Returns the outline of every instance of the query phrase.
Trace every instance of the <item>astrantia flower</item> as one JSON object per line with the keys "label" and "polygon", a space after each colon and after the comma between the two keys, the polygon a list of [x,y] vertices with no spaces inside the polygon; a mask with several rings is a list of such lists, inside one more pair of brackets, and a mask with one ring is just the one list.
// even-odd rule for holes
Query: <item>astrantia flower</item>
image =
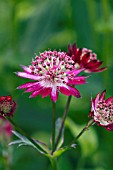
{"label": "astrantia flower", "polygon": [[16,108],[16,103],[13,101],[11,96],[4,96],[0,97],[0,116],[12,116]]}
{"label": "astrantia flower", "polygon": [[26,91],[24,92],[30,92],[32,93],[30,97],[35,97],[41,94],[43,98],[49,95],[50,95],[51,98],[53,102],[57,102],[56,101],[58,97],[58,91],[67,96],[72,95],[79,98],[81,96],[80,95],[79,91],[75,88],[74,89],[74,85],[84,84],[86,81],[85,82],[85,77],[81,76],[77,76],[82,70],[83,69],[76,70],[74,65],[74,61],[64,52],[50,51],[46,51],[42,53],[40,53],[40,56],[36,56],[35,59],[36,60],[33,60],[30,66],[26,67],[27,66],[22,66],[22,70],[23,68],[24,72],[17,72],[17,75],[21,77],[26,78],[33,80],[35,80],[35,82],[30,82],[22,85],[17,88],[20,89],[24,89],[25,87]]}
{"label": "astrantia flower", "polygon": [[68,46],[68,50],[67,54],[72,57],[73,61],[75,62],[75,66],[77,69],[80,68],[84,68],[84,71],[88,73],[95,72],[101,72],[105,70],[106,68],[107,67],[99,68],[102,64],[102,61],[99,61],[97,58],[96,54],[94,53],[92,53],[92,51],[86,48],[77,48],[76,44],[75,43],[72,45],[69,44]]}
{"label": "astrantia flower", "polygon": [[89,115],[89,116],[93,118],[96,123],[100,126],[102,126],[106,128],[108,130],[113,130],[113,96],[105,100],[105,95],[106,91],[103,91],[102,94],[98,93],[96,97],[97,98],[92,99],[92,102],[91,100],[92,106],[91,111]]}

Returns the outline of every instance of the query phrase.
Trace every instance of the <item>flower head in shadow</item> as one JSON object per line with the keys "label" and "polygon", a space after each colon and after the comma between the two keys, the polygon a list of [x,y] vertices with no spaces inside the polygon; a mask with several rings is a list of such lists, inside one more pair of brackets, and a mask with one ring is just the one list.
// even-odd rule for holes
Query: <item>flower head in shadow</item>
{"label": "flower head in shadow", "polygon": [[89,115],[89,116],[93,118],[96,123],[100,126],[102,126],[106,128],[108,130],[113,130],[113,96],[105,100],[105,97],[106,91],[103,91],[101,95],[99,92],[95,98],[91,100],[91,111]]}
{"label": "flower head in shadow", "polygon": [[105,70],[106,68],[107,67],[100,68],[101,64],[102,66],[102,61],[98,60],[96,54],[94,53],[92,53],[92,51],[86,48],[77,48],[76,43],[75,43],[72,45],[69,44],[68,46],[68,50],[67,54],[72,57],[73,61],[75,62],[75,66],[78,70],[79,67],[79,69],[83,68],[85,72],[89,73],[94,72],[101,72]]}
{"label": "flower head in shadow", "polygon": [[0,114],[1,118],[3,116],[9,116],[9,117],[13,115],[16,108],[16,103],[13,101],[11,96],[1,96],[0,99]]}
{"label": "flower head in shadow", "polygon": [[12,126],[9,122],[8,120],[4,120],[6,119],[0,116],[0,136],[2,137],[3,136],[7,138],[11,138],[12,134],[13,127]]}
{"label": "flower head in shadow", "polygon": [[60,52],[54,51],[49,51],[51,50],[40,53],[40,55],[35,57],[35,60],[32,61],[31,65],[27,67],[22,65],[23,66],[21,66],[24,71],[25,72],[17,72],[16,74],[21,77],[23,78],[27,78],[33,80],[35,80],[35,82],[30,82],[22,85],[17,88],[20,89],[26,89],[25,93],[26,92],[31,92],[31,96],[29,97],[35,97],[41,94],[43,98],[49,95],[50,95],[52,101],[55,102],[57,101],[58,97],[58,93],[59,91],[63,94],[67,96],[73,95],[74,96],[79,98],[81,96],[80,95],[79,91],[75,88],[74,89],[74,85],[77,85],[86,83],[85,77],[83,76],[78,76],[78,75],[83,69],[76,70],[75,68],[74,61],[64,52],[58,51]]}

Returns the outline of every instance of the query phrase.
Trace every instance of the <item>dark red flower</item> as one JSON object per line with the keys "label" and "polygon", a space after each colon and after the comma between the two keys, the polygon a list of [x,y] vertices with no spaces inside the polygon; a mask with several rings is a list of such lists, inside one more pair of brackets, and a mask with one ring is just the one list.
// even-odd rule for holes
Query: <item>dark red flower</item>
{"label": "dark red flower", "polygon": [[95,98],[91,100],[91,111],[89,115],[89,117],[92,117],[96,123],[100,126],[101,126],[105,127],[108,131],[113,130],[113,96],[105,100],[105,97],[106,91],[103,91],[101,95],[99,92]]}
{"label": "dark red flower", "polygon": [[107,67],[99,68],[102,64],[102,61],[101,61],[97,59],[97,55],[94,53],[92,53],[92,51],[86,48],[77,48],[76,43],[75,43],[72,45],[69,44],[68,46],[68,50],[67,54],[72,57],[72,58],[75,63],[75,65],[78,70],[79,67],[79,69],[83,68],[85,72],[89,73],[94,72],[101,72],[105,70],[106,68]]}
{"label": "dark red flower", "polygon": [[13,115],[16,108],[16,103],[13,101],[11,96],[1,96],[0,99],[0,114],[1,118],[3,116],[9,116],[9,117]]}

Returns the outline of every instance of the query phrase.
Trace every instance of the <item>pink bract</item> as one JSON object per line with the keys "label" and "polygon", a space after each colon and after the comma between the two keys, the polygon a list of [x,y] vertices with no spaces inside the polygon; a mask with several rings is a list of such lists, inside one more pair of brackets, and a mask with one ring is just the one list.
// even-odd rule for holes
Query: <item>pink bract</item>
{"label": "pink bract", "polygon": [[86,48],[77,48],[76,43],[75,43],[72,45],[69,44],[68,46],[68,50],[67,54],[72,57],[72,58],[75,63],[75,65],[78,70],[79,67],[79,69],[83,68],[85,70],[83,71],[89,73],[94,72],[101,72],[105,70],[106,68],[107,67],[100,68],[101,64],[102,66],[102,61],[98,60],[96,54],[94,53],[92,53],[92,51]]}
{"label": "pink bract", "polygon": [[10,138],[12,136],[12,132],[13,128],[11,124],[10,124],[8,120],[6,120],[2,117],[1,116],[0,123],[0,135],[3,135],[7,137],[8,138]]}
{"label": "pink bract", "polygon": [[113,130],[113,96],[105,100],[105,97],[106,91],[104,90],[101,95],[99,92],[95,98],[91,100],[91,111],[89,115],[89,116],[93,118],[96,123],[100,126],[101,126],[105,127],[108,131]]}
{"label": "pink bract", "polygon": [[75,67],[74,62],[70,56],[69,56],[64,52],[58,51],[60,52],[54,51],[49,51],[51,50],[40,53],[40,56],[36,56],[35,59],[36,60],[33,60],[30,66],[21,66],[24,71],[25,72],[17,72],[16,74],[21,77],[23,78],[27,78],[35,81],[31,82],[29,82],[18,87],[18,89],[26,89],[25,92],[31,92],[30,98],[31,97],[35,97],[41,94],[43,99],[45,96],[46,98],[49,94],[50,96],[52,101],[55,102],[57,101],[58,97],[58,93],[59,91],[63,94],[67,96],[73,95],[74,96],[78,98],[80,97],[80,93],[79,92],[74,86],[75,85],[85,84],[86,82],[85,77],[83,76],[78,76],[78,74],[84,69],[75,69]]}

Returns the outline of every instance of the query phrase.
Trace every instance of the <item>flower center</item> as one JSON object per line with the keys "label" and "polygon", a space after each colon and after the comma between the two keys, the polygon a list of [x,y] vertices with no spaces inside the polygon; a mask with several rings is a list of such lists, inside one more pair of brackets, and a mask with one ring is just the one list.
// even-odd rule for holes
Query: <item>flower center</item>
{"label": "flower center", "polygon": [[7,101],[3,101],[3,103],[0,103],[0,112],[3,112],[1,113],[6,114],[10,112],[12,108],[12,103],[11,103]]}
{"label": "flower center", "polygon": [[80,64],[79,63],[75,63],[75,67],[76,69],[80,69]]}
{"label": "flower center", "polygon": [[99,114],[97,116],[101,123],[105,124],[105,122],[109,124],[112,123],[113,123],[113,102],[106,103],[105,101],[99,101],[97,105],[96,112]]}
{"label": "flower center", "polygon": [[28,67],[32,70],[32,74],[34,74],[40,76],[40,80],[51,81],[52,83],[55,82],[59,83],[66,82],[66,77],[68,73],[67,72],[72,70],[74,67],[75,69],[74,62],[71,58],[71,57],[67,55],[67,54],[63,52],[51,51],[46,51],[42,53],[40,53],[40,56],[36,56],[35,58],[36,59],[32,61],[32,65]]}

